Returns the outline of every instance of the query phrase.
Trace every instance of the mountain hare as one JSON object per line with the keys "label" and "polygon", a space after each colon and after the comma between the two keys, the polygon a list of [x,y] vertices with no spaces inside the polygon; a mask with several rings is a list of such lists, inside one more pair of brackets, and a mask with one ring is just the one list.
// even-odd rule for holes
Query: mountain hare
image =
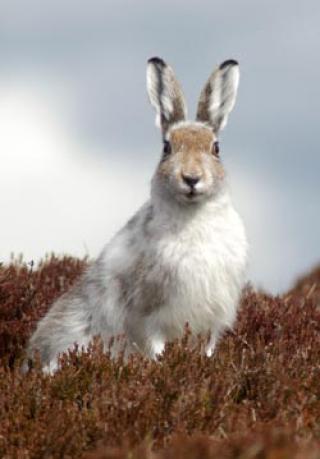
{"label": "mountain hare", "polygon": [[187,120],[186,104],[182,91],[171,67],[158,57],[148,60],[147,71],[147,89],[150,101],[157,114],[157,123],[162,132],[163,150],[161,158],[152,180],[151,197],[106,246],[99,257],[70,291],[57,300],[39,324],[29,343],[29,357],[38,349],[45,372],[57,369],[58,354],[72,348],[76,342],[80,349],[87,346],[94,336],[99,335],[107,348],[111,337],[121,335],[125,336],[126,352],[138,351],[153,358],[162,352],[166,342],[182,336],[186,322],[193,333],[211,334],[205,352],[210,356],[221,333],[233,324],[244,279],[247,255],[247,243],[242,221],[233,207],[226,184],[224,168],[219,158],[218,136],[234,106],[239,78],[239,66],[235,60],[226,60],[212,74],[201,92],[195,123]]}

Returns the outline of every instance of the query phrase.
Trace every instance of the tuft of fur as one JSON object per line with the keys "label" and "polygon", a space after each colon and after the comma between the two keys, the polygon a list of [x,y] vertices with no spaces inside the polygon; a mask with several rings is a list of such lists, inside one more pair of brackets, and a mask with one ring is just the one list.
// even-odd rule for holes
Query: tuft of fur
{"label": "tuft of fur", "polygon": [[[182,336],[186,322],[194,334],[211,334],[206,351],[211,356],[216,343],[223,331],[234,324],[240,294],[245,278],[247,258],[247,242],[243,224],[231,201],[222,164],[213,147],[217,139],[218,132],[233,106],[235,97],[234,61],[223,63],[209,80],[210,91],[206,89],[201,93],[199,105],[201,114],[207,106],[208,120],[198,114],[198,122],[185,121],[186,107],[182,92],[171,68],[162,59],[154,58],[148,62],[147,85],[150,100],[160,118],[165,142],[164,152],[152,180],[151,197],[106,246],[99,257],[88,269],[76,286],[55,302],[38,326],[29,343],[28,352],[30,356],[38,349],[45,370],[51,372],[56,369],[58,355],[77,344],[80,349],[87,346],[94,336],[100,335],[107,349],[112,336],[123,336],[127,353],[138,351],[152,358],[161,353],[166,342]],[[120,340],[112,349],[116,353],[121,345]]]}
{"label": "tuft of fur", "polygon": [[215,132],[217,133],[225,127],[227,122],[228,116],[234,106],[239,82],[239,66],[237,61],[230,59],[231,60],[224,61],[210,76],[201,93],[197,111],[197,120],[210,124]]}
{"label": "tuft of fur", "polygon": [[187,109],[185,99],[183,93],[171,67],[158,57],[155,57],[148,60],[147,71],[147,88],[150,102],[157,112],[156,121],[157,127],[161,127],[164,134],[170,125],[179,121],[185,120],[187,115]]}

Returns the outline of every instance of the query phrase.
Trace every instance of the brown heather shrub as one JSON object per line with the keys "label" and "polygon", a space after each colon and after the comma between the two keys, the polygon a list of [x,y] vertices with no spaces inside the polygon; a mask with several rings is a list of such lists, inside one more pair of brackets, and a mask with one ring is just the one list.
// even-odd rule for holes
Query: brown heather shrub
{"label": "brown heather shrub", "polygon": [[85,268],[87,262],[67,257],[60,259],[52,257],[36,268],[17,262],[0,268],[0,458],[30,458],[145,459],[252,459],[320,459],[320,268],[299,280],[294,288],[281,297],[275,297],[247,288],[243,295],[242,306],[235,329],[224,336],[214,357],[209,359],[200,352],[203,342],[199,339],[196,347],[188,346],[188,331],[182,341],[168,345],[159,362],[149,361],[135,354],[126,363],[121,356],[115,361],[103,352],[99,341],[94,342],[89,350],[80,356],[75,351],[61,358],[62,368],[53,377],[42,374],[38,364],[24,376],[19,370],[25,344],[36,323],[54,299],[68,288]]}
{"label": "brown heather shrub", "polygon": [[52,256],[35,269],[32,263],[27,265],[18,260],[7,266],[0,265],[0,359],[4,357],[11,363],[19,355],[39,318],[43,316],[52,302],[56,298],[68,289],[86,266],[86,261],[68,257],[60,259]]}

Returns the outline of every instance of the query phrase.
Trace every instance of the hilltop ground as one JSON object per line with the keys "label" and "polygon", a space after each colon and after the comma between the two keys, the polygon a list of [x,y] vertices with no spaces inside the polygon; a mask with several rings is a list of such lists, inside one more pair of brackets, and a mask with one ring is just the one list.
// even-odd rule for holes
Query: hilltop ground
{"label": "hilltop ground", "polygon": [[0,267],[0,458],[35,458],[156,459],[253,459],[315,459],[320,458],[320,267],[298,281],[292,290],[278,298],[257,292],[248,287],[244,293],[237,323],[233,332],[224,336],[214,357],[210,359],[200,354],[201,340],[197,349],[188,349],[188,335],[180,342],[168,346],[160,362],[148,361],[137,355],[126,364],[120,357],[116,362],[101,352],[100,343],[95,343],[90,351],[80,357],[74,353],[68,357],[69,362],[52,377],[44,375],[36,367],[23,376],[19,370],[24,346],[37,321],[55,298],[68,289],[85,268],[86,261],[66,257],[62,259],[52,257],[36,268],[17,262]]}

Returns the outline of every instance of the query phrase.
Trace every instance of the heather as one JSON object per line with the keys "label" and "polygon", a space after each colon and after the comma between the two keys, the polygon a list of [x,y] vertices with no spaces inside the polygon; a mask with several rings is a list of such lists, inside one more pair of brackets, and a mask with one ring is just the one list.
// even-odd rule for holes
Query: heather
{"label": "heather", "polygon": [[75,282],[87,265],[87,261],[69,257],[59,258],[52,256],[38,266],[24,264],[21,260],[0,266],[0,458],[72,458],[201,459],[297,458],[306,459],[320,458],[320,268],[314,270],[297,281],[291,290],[282,296],[275,297],[248,286],[244,291],[238,319],[234,330],[223,337],[213,358],[203,356],[203,339],[198,338],[196,345],[191,345],[188,329],[182,341],[169,344],[157,363],[135,354],[126,362],[121,355],[116,359],[111,359],[108,353],[103,353],[98,339],[81,357],[76,351],[61,358],[62,368],[53,376],[42,374],[37,363],[24,375],[20,370],[25,345],[38,319],[44,315],[49,305]]}

